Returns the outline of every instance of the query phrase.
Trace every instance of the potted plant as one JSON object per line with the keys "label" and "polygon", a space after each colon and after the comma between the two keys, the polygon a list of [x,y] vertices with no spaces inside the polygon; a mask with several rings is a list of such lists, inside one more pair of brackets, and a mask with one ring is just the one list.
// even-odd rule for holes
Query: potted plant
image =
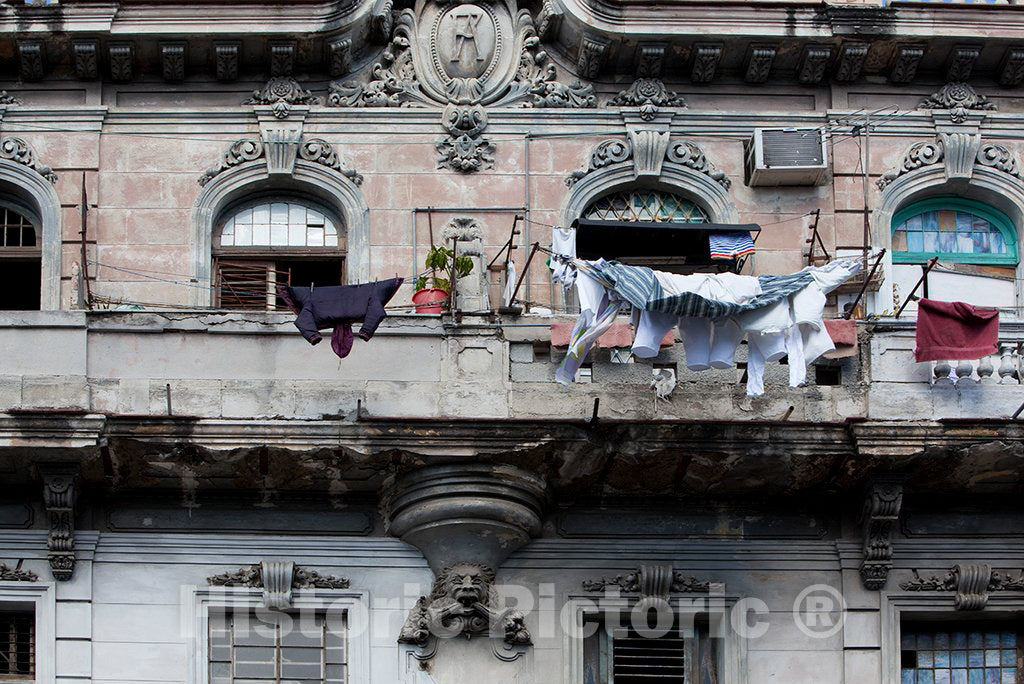
{"label": "potted plant", "polygon": [[450,276],[453,268],[458,277],[464,277],[470,274],[473,268],[472,257],[465,255],[456,256],[452,249],[442,246],[431,246],[425,261],[425,267],[430,269],[430,276],[422,275],[417,279],[412,300],[416,307],[416,313],[442,313],[447,307],[447,301],[451,293],[452,283]]}

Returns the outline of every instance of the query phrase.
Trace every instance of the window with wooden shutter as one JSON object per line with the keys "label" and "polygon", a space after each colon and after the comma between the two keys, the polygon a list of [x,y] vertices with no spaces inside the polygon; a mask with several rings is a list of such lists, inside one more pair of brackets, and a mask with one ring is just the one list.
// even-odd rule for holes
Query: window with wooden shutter
{"label": "window with wooden shutter", "polygon": [[600,617],[590,621],[598,628],[594,634],[585,639],[583,651],[584,665],[584,684],[714,684],[719,684],[716,646],[710,637],[706,621],[698,621],[694,628],[683,627],[677,622],[665,633],[641,632],[629,626],[607,626]]}
{"label": "window with wooden shutter", "polygon": [[346,243],[342,223],[323,207],[303,200],[272,198],[246,203],[231,210],[221,222],[214,241],[215,301],[218,306],[229,309],[271,310],[285,306],[275,295],[278,283],[298,286],[337,285],[345,282],[345,253]]}

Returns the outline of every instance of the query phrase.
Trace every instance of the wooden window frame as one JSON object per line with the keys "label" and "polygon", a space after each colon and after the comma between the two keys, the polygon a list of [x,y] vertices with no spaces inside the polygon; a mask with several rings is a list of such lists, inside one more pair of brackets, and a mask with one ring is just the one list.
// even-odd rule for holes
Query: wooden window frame
{"label": "wooden window frame", "polygon": [[898,228],[907,220],[924,213],[939,211],[958,211],[972,214],[986,220],[1003,236],[1004,242],[1010,249],[1010,254],[977,254],[962,252],[914,252],[893,250],[892,258],[893,264],[925,264],[933,257],[937,257],[942,261],[950,263],[1008,266],[1013,267],[1019,264],[1019,251],[1016,229],[1012,221],[1006,215],[990,206],[973,200],[951,197],[940,197],[913,203],[902,208],[893,216],[890,229],[891,240],[893,239]]}

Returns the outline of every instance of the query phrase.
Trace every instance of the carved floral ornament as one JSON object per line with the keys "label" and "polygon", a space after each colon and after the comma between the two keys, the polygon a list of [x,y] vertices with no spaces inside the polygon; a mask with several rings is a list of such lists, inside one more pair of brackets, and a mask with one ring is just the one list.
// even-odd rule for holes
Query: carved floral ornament
{"label": "carved floral ornament", "polygon": [[968,83],[958,82],[953,82],[947,84],[941,89],[919,104],[919,109],[950,110],[950,118],[953,123],[964,123],[968,117],[968,110],[977,110],[988,111],[996,109],[996,105],[988,101],[987,97],[979,95]]}
{"label": "carved floral ornament", "polygon": [[900,588],[906,591],[922,591],[955,592],[954,605],[957,610],[982,610],[987,604],[989,593],[1000,591],[1024,591],[1024,572],[1015,577],[1007,573],[996,571],[986,564],[958,564],[941,576],[921,577],[917,570],[913,570],[913,579],[901,583]]}
{"label": "carved floral ornament", "polygon": [[702,149],[695,143],[688,141],[667,141],[667,133],[648,135],[632,135],[624,140],[613,139],[602,142],[592,152],[585,169],[571,173],[564,182],[570,187],[594,171],[609,166],[648,156],[649,149],[637,150],[636,145],[641,144],[649,145],[659,151],[658,142],[668,142],[663,155],[659,155],[658,166],[663,162],[685,167],[706,175],[727,190],[731,187],[731,181],[707,159]]}
{"label": "carved floral ornament", "polygon": [[[203,187],[218,175],[226,170],[244,163],[267,157],[267,144],[280,144],[287,145],[292,143],[269,143],[259,138],[246,138],[234,142],[222,156],[220,164],[207,170],[197,181]],[[359,173],[344,166],[333,145],[323,139],[316,138],[307,140],[297,140],[295,153],[299,159],[323,165],[334,170],[348,178],[356,185],[361,185],[363,178]]]}
{"label": "carved floral ornament", "polygon": [[40,164],[32,147],[23,139],[11,136],[0,138],[0,159],[6,159],[23,165],[35,171],[52,184],[56,184],[58,179],[56,175],[50,167]]}
{"label": "carved floral ornament", "polygon": [[899,166],[883,174],[876,183],[877,187],[882,190],[902,176],[923,167],[945,163],[947,179],[962,178],[969,179],[973,174],[974,168],[979,166],[989,168],[1019,179],[1023,178],[1020,162],[1006,146],[993,143],[984,143],[980,135],[968,133],[940,133],[935,140],[916,143],[908,149]]}
{"label": "carved floral ornament", "polygon": [[207,582],[212,586],[259,588],[263,589],[264,604],[269,608],[286,609],[292,605],[292,589],[309,589],[313,588],[332,589],[347,589],[351,585],[348,578],[330,575],[322,575],[316,571],[298,566],[291,561],[261,561],[263,562],[234,571],[208,577]]}
{"label": "carved floral ornament", "polygon": [[17,581],[34,582],[38,581],[38,577],[36,573],[22,569],[22,561],[19,561],[15,567],[11,568],[4,564],[0,563],[0,581]]}
{"label": "carved floral ornament", "polygon": [[290,113],[293,106],[300,105],[315,105],[320,103],[320,99],[312,95],[310,91],[305,89],[291,76],[272,77],[262,89],[255,90],[250,98],[244,101],[243,104],[264,105],[271,105],[274,116],[279,119],[286,118]]}
{"label": "carved floral ornament", "polygon": [[523,649],[532,644],[531,636],[525,625],[523,615],[516,610],[499,608],[494,584],[496,576],[492,567],[476,563],[457,563],[445,568],[437,577],[428,596],[421,596],[407,618],[400,633],[398,642],[420,647],[417,658],[426,660],[435,656],[438,640],[463,636],[467,638],[488,636],[503,645],[493,644],[495,655],[504,660],[514,660],[523,654]]}
{"label": "carved floral ornament", "polygon": [[684,100],[674,92],[668,91],[665,85],[660,79],[652,78],[639,78],[628,88],[622,91],[608,103],[612,106],[639,107],[641,119],[645,121],[652,121],[656,116],[660,107],[674,107],[687,108]]}

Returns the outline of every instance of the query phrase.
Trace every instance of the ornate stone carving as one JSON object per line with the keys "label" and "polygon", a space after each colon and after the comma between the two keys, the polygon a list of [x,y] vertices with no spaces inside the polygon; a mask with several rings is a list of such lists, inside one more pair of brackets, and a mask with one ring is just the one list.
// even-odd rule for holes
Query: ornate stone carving
{"label": "ornate stone carving", "polygon": [[953,48],[950,54],[946,74],[946,80],[952,82],[966,82],[970,77],[975,62],[980,54],[980,47],[976,46],[958,46]]}
{"label": "ornate stone carving", "polygon": [[44,483],[43,498],[49,520],[48,547],[48,559],[54,579],[58,581],[66,581],[72,578],[75,565],[74,522],[74,511],[76,496],[75,482],[77,467],[66,465],[48,465],[38,467]]}
{"label": "ornate stone carving", "polygon": [[577,71],[583,78],[596,79],[602,68],[610,50],[610,42],[593,34],[586,34],[581,38],[577,62]]}
{"label": "ornate stone carving", "polygon": [[129,43],[109,44],[109,57],[112,81],[124,82],[131,81],[134,76],[134,46]]}
{"label": "ornate stone carving", "polygon": [[877,187],[882,190],[899,177],[909,172],[925,166],[936,164],[942,161],[944,156],[944,147],[941,140],[935,140],[916,143],[909,149],[898,167],[883,174],[876,183]]}
{"label": "ornate stone carving", "polygon": [[665,85],[661,80],[653,78],[641,78],[633,82],[630,87],[622,91],[609,102],[609,106],[632,106],[639,107],[641,118],[646,121],[650,121],[655,118],[660,107],[665,106],[686,108],[686,102],[674,92],[668,91]]}
{"label": "ornate stone carving", "polygon": [[42,79],[44,75],[44,68],[43,45],[41,41],[29,40],[30,41],[18,40],[17,45],[19,60],[19,70],[20,78],[25,81],[33,81]]}
{"label": "ornate stone carving", "polygon": [[691,72],[691,80],[695,83],[708,83],[712,82],[715,76],[721,56],[723,47],[721,44],[697,44],[694,48],[694,57]]}
{"label": "ornate stone carving", "polygon": [[637,59],[635,72],[637,79],[652,78],[659,78],[662,72],[666,47],[662,44],[641,44],[638,49]]}
{"label": "ornate stone carving", "polygon": [[984,166],[993,168],[1018,178],[1022,178],[1021,165],[1018,159],[1014,157],[1008,148],[1004,146],[992,143],[988,143],[981,145],[976,157],[976,163]]}
{"label": "ornate stone carving", "polygon": [[175,82],[184,80],[186,73],[186,45],[182,42],[177,42],[173,43],[161,43],[160,47],[162,59],[162,67],[163,77],[165,81]]}
{"label": "ornate stone carving", "polygon": [[880,590],[884,588],[892,565],[892,536],[898,521],[902,502],[903,488],[902,484],[895,482],[878,482],[873,485],[868,493],[862,517],[864,558],[860,567],[860,572],[864,586],[871,590]]}
{"label": "ornate stone carving", "polygon": [[340,38],[332,41],[328,44],[328,54],[329,72],[332,77],[336,78],[345,74],[349,71],[351,63],[351,39],[347,38]]}
{"label": "ornate stone carving", "polygon": [[945,575],[922,578],[916,569],[913,570],[913,579],[900,584],[900,588],[906,591],[928,591],[955,592],[954,605],[957,610],[967,611],[982,610],[987,604],[989,593],[999,591],[1024,591],[1024,574],[1014,577],[1006,573],[994,571],[986,564],[958,564],[949,570]]}
{"label": "ornate stone carving", "polygon": [[22,104],[22,101],[16,97],[12,95],[8,94],[6,90],[0,90],[0,105],[18,105]]}
{"label": "ornate stone carving", "polygon": [[777,52],[777,47],[773,45],[765,45],[752,45],[748,52],[744,78],[747,83],[764,83],[768,80],[773,62]]}
{"label": "ornate stone carving", "polygon": [[94,79],[98,77],[98,49],[97,42],[93,40],[88,40],[84,41],[73,41],[73,48],[74,66],[76,77],[80,79]]}
{"label": "ornate stone carving", "polygon": [[915,78],[919,64],[925,52],[925,48],[920,45],[902,45],[897,47],[895,53],[889,78],[892,83],[902,84],[909,83]]}
{"label": "ornate stone carving", "polygon": [[344,166],[333,145],[322,139],[315,138],[300,143],[298,150],[298,158],[326,166],[349,178],[355,185],[360,186],[363,181],[363,176],[356,171]]}
{"label": "ornate stone carving", "polygon": [[1008,47],[1005,53],[1000,66],[998,80],[1001,85],[1007,87],[1019,86],[1024,80],[1024,47]]}
{"label": "ornate stone carving", "polygon": [[308,90],[304,89],[293,77],[274,77],[261,89],[253,91],[253,96],[244,101],[243,104],[270,105],[275,117],[281,119],[285,118],[290,114],[292,106],[301,105],[312,105],[319,104],[319,99]]}
{"label": "ornate stone carving", "polygon": [[809,45],[804,48],[797,70],[798,81],[803,84],[818,84],[823,80],[832,51],[831,47],[827,45]]}
{"label": "ornate stone carving", "polygon": [[600,578],[593,580],[583,580],[582,587],[585,592],[602,592],[613,586],[626,593],[639,593],[643,597],[654,597],[667,598],[670,593],[708,593],[712,584],[708,581],[703,581],[675,570],[670,566],[641,566],[634,571],[610,578]]}
{"label": "ornate stone carving", "polygon": [[731,182],[722,171],[716,169],[706,157],[702,149],[693,142],[685,141],[679,141],[670,145],[666,153],[666,161],[688,167],[706,175],[726,189],[731,186]]}
{"label": "ornate stone carving", "polygon": [[294,66],[296,49],[296,44],[292,41],[282,42],[271,43],[270,48],[270,71],[272,79],[291,76],[294,70]]}
{"label": "ornate stone carving", "polygon": [[[429,597],[421,596],[407,618],[400,633],[398,642],[425,647],[438,638],[489,636],[501,640],[508,647],[524,647],[532,644],[531,635],[525,626],[522,614],[512,609],[498,610],[497,597],[494,589],[495,573],[491,567],[475,563],[457,563],[444,569],[435,580]],[[427,660],[435,654],[432,648],[420,657]]]}
{"label": "ornate stone carving", "polygon": [[266,561],[234,571],[208,577],[207,582],[213,586],[262,588],[264,605],[268,608],[282,610],[290,608],[292,604],[292,589],[317,588],[344,589],[350,587],[350,581],[345,577],[326,575],[296,565],[291,561]]}
{"label": "ornate stone carving", "polygon": [[219,81],[233,81],[238,78],[239,58],[240,44],[237,42],[218,42],[214,44],[215,56],[215,64],[216,76]]}
{"label": "ornate stone carving", "polygon": [[[361,185],[363,178],[359,173],[344,166],[333,145],[322,139],[312,139],[303,141],[299,135],[287,140],[265,140],[258,138],[241,139],[233,143],[223,155],[220,164],[207,170],[198,180],[200,185],[204,186],[220,173],[239,164],[264,158],[267,154],[267,145],[278,143],[291,146],[292,150],[290,154],[307,161],[324,165],[347,177],[356,185]],[[268,161],[268,168],[289,169],[294,165],[280,159],[273,163]]]}
{"label": "ornate stone carving", "polygon": [[[327,105],[339,107],[375,107],[426,106],[442,109],[441,124],[449,134],[436,145],[441,156],[440,166],[462,172],[472,172],[492,166],[494,145],[482,136],[486,123],[485,105],[566,108],[597,106],[593,88],[578,82],[568,85],[557,82],[556,68],[542,48],[531,12],[522,9],[513,16],[508,3],[480,2],[458,4],[447,1],[438,3],[417,3],[415,10],[405,9],[394,18],[389,44],[373,68],[368,82],[331,82]],[[547,9],[556,8],[550,3],[541,6],[541,17]],[[394,17],[388,2],[387,17]]]}
{"label": "ornate stone carving", "polygon": [[628,126],[627,133],[633,153],[634,171],[634,177],[656,177],[660,175],[662,167],[670,141],[670,132],[666,130],[640,129]]}
{"label": "ornate stone carving", "polygon": [[57,183],[57,176],[50,167],[40,164],[37,159],[34,151],[25,140],[12,136],[0,138],[0,159],[7,159],[26,166],[34,170],[53,184]]}
{"label": "ornate stone carving", "polygon": [[19,561],[15,568],[11,568],[4,564],[0,564],[0,581],[19,581],[34,582],[38,581],[38,576],[36,573],[22,569],[22,561]]}
{"label": "ornate stone carving", "polygon": [[943,143],[945,167],[947,179],[963,178],[968,179],[972,176],[974,165],[977,159],[981,144],[981,135],[964,132],[942,132],[937,137]]}
{"label": "ornate stone carving", "polygon": [[465,106],[449,104],[442,116],[442,124],[450,133],[435,146],[440,156],[437,164],[438,168],[445,168],[464,173],[493,168],[495,145],[482,135],[487,125],[487,115],[482,106]]}
{"label": "ornate stone carving", "polygon": [[967,110],[975,110],[988,111],[996,109],[996,105],[988,101],[986,97],[979,95],[968,83],[958,82],[948,83],[941,89],[919,104],[919,109],[950,110],[950,119],[955,123],[964,123],[968,117]]}
{"label": "ornate stone carving", "polygon": [[598,169],[603,168],[611,164],[624,162],[632,158],[632,147],[630,141],[613,139],[604,141],[597,146],[591,154],[587,165],[584,170],[574,172],[566,178],[566,185],[571,186],[590,173]]}
{"label": "ornate stone carving", "polygon": [[563,13],[553,0],[543,0],[541,7],[537,15],[536,22],[537,30],[539,37],[543,40],[552,40],[557,37],[558,30],[563,19]]}
{"label": "ornate stone carving", "polygon": [[394,0],[376,0],[370,18],[369,34],[371,39],[377,43],[384,44],[388,43],[391,37],[394,26],[393,10]]}
{"label": "ornate stone carving", "polygon": [[[695,143],[688,141],[675,141],[668,144],[664,154],[665,162],[681,165],[708,176],[724,188],[729,189],[731,182],[722,171],[716,169],[706,157],[701,148]],[[633,159],[635,151],[632,140],[622,140],[613,139],[601,142],[593,151],[584,170],[574,172],[566,178],[566,185],[571,186],[594,171],[612,164],[624,162]]]}
{"label": "ornate stone carving", "polygon": [[869,44],[856,42],[843,43],[840,52],[835,77],[838,82],[852,82],[858,79],[860,75],[868,54]]}

